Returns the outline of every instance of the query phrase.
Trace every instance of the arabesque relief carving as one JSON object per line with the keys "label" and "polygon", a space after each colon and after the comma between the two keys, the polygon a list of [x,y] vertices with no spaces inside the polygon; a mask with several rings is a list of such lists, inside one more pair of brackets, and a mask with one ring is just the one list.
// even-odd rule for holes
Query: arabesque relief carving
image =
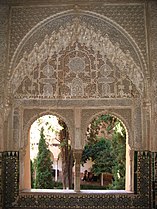
{"label": "arabesque relief carving", "polygon": [[49,98],[53,99],[60,98],[109,98],[124,98],[131,97],[133,92],[135,93],[136,89],[141,94],[143,94],[144,88],[144,76],[139,65],[134,61],[128,49],[125,53],[121,48],[119,42],[112,43],[108,34],[102,35],[101,31],[95,32],[94,28],[84,22],[80,23],[79,19],[75,18],[72,22],[72,24],[67,23],[65,29],[61,26],[58,31],[54,31],[50,36],[46,35],[44,41],[39,45],[36,43],[33,49],[29,54],[25,52],[22,58],[17,66],[11,79],[11,87],[16,98]]}
{"label": "arabesque relief carving", "polygon": [[[0,122],[0,136],[4,138],[5,149],[2,145],[0,156],[3,168],[1,180],[5,192],[0,191],[0,195],[4,195],[0,204],[4,203],[4,208],[40,207],[63,207],[80,208],[84,207],[125,208],[148,208],[156,205],[155,199],[156,191],[154,181],[156,181],[155,172],[156,159],[153,159],[153,153],[156,149],[157,102],[156,67],[156,38],[157,30],[156,21],[157,7],[156,0],[147,1],[143,0],[116,0],[80,1],[66,0],[59,1],[55,0],[31,0],[27,1],[11,0],[6,2],[9,14],[0,7],[0,30],[0,49],[1,57],[0,70],[1,74],[0,81]],[[132,162],[130,178],[133,184],[134,193],[128,194],[86,194],[80,193],[76,194],[39,194],[25,193],[20,192],[19,171],[21,180],[23,181],[25,151],[28,144],[29,129],[34,120],[45,114],[55,114],[63,118],[68,126],[71,138],[72,145],[75,151],[81,151],[85,143],[86,131],[90,121],[97,115],[103,113],[112,114],[122,120],[126,127],[128,134],[128,145],[134,155],[130,157]],[[80,179],[79,169],[77,177]],[[2,97],[4,88],[6,92]]]}
{"label": "arabesque relief carving", "polygon": [[[111,4],[104,2],[100,5],[93,1],[91,3],[88,1],[81,1],[76,5],[82,10],[87,11],[91,11],[104,16],[116,22],[130,34],[137,43],[141,50],[144,55],[146,61],[146,50],[147,52],[145,39],[146,38],[145,27],[144,8],[144,4],[123,4],[125,3],[120,4],[120,2],[117,4]],[[68,1],[66,0],[66,4],[64,4],[60,1],[53,5],[45,6],[43,5],[37,8],[35,7],[13,7],[11,11],[11,41],[10,58],[12,57],[18,45],[25,35],[37,24],[49,17],[63,11],[74,9],[76,2],[71,4],[72,1]]]}

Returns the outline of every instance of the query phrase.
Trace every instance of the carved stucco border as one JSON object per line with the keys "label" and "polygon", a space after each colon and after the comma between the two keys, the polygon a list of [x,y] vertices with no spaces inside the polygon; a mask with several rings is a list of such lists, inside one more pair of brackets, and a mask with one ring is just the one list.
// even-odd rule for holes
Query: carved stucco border
{"label": "carved stucco border", "polygon": [[[142,148],[142,140],[141,137],[137,144],[136,139],[134,133],[138,132],[137,131],[137,130],[133,130],[133,120],[134,122],[133,113],[133,109],[130,107],[118,107],[114,106],[110,107],[105,106],[101,107],[93,108],[89,106],[89,107],[80,108],[81,114],[81,125],[80,146],[84,147],[86,138],[86,131],[88,126],[92,120],[93,119],[98,115],[103,114],[109,114],[113,115],[121,120],[125,127],[127,131],[127,135],[128,145],[129,145],[131,149],[135,149],[140,150],[140,148],[139,144],[141,143],[141,150]],[[75,146],[75,136],[75,120],[74,109],[76,109],[72,106],[67,107],[69,108],[52,108],[48,110],[41,108],[36,107],[31,109],[25,108],[23,109],[21,114],[19,119],[22,123],[21,128],[23,129],[18,131],[20,132],[21,130],[21,137],[19,137],[19,149],[23,154],[21,155],[25,155],[25,150],[28,143],[28,138],[29,130],[33,122],[38,118],[44,115],[48,114],[55,115],[58,117],[62,118],[66,123],[68,127],[70,134],[70,138],[72,143],[73,149]],[[134,128],[138,129],[138,127]]]}
{"label": "carved stucco border", "polygon": [[150,32],[149,32],[150,50],[150,70],[152,75],[151,76],[151,101],[151,121],[152,119],[151,126],[151,134],[150,132],[151,138],[151,150],[156,151],[157,151],[157,134],[156,130],[157,124],[157,2],[155,1],[151,1],[148,8],[149,8],[149,19],[150,17],[149,26]]}
{"label": "carved stucco border", "polygon": [[70,135],[70,139],[73,146],[74,140],[74,113],[72,109],[51,109],[47,110],[43,108],[44,109],[37,108],[33,108],[35,109],[24,109],[23,112],[22,116],[23,124],[22,130],[23,136],[20,140],[20,150],[24,151],[23,155],[24,153],[25,155],[25,149],[28,143],[28,136],[30,128],[34,121],[38,119],[38,118],[43,116],[44,115],[54,115],[58,117],[63,119],[67,125],[69,130]]}
{"label": "carved stucco border", "polygon": [[[118,118],[123,124],[126,129],[127,133],[126,139],[128,144],[130,147],[130,148],[134,149],[134,141],[133,137],[134,135],[132,131],[131,133],[132,127],[132,123],[131,125],[132,117],[132,109],[128,107],[129,108],[123,108],[125,107],[118,108],[114,107],[107,109],[109,108],[103,107],[105,108],[91,109],[83,109],[82,112],[82,124],[81,128],[83,143],[85,145],[86,138],[86,134],[87,128],[94,118],[99,115],[105,114],[109,114],[114,116]],[[128,113],[127,118],[126,116],[126,112]]]}

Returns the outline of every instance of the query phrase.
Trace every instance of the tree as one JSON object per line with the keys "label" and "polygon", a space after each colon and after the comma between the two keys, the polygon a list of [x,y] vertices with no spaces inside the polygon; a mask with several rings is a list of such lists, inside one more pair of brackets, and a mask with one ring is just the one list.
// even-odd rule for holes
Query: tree
{"label": "tree", "polygon": [[93,160],[94,164],[93,163],[92,169],[91,171],[98,176],[99,174],[104,173],[112,173],[112,168],[114,165],[114,159],[112,153],[112,151],[111,140],[105,139],[106,138],[101,138],[99,142],[98,142],[92,147],[97,151],[97,155],[95,155],[95,159]]}
{"label": "tree", "polygon": [[[48,146],[53,146],[53,142],[52,140],[54,137],[55,135],[55,139],[59,142],[60,153],[59,156],[61,156],[62,164],[62,179],[63,187],[64,189],[69,188],[71,189],[72,187],[72,168],[74,164],[73,153],[70,143],[70,140],[68,128],[66,124],[61,118],[56,118],[55,116],[49,115],[45,115],[47,116],[40,117],[38,120],[38,125],[41,126],[41,125],[44,126],[45,133],[47,138],[46,142]],[[54,124],[54,120],[55,118],[55,122]]]}
{"label": "tree", "polygon": [[114,181],[112,185],[109,187],[112,189],[124,189],[125,187],[125,170],[126,152],[126,133],[124,127],[120,124],[122,123],[118,122],[115,127],[115,132],[114,130],[113,138],[111,142],[112,142],[112,154],[114,161],[114,165],[112,169],[112,172],[114,177]]}
{"label": "tree", "polygon": [[34,188],[34,165],[31,159],[30,161],[30,165],[31,169],[30,167],[31,171],[31,188]]}
{"label": "tree", "polygon": [[62,163],[62,170],[63,188],[66,189],[68,187],[70,190],[72,187],[72,168],[74,164],[73,153],[71,146],[69,143],[70,139],[69,138],[69,133],[68,128],[66,124],[63,120],[59,119],[58,123],[59,123],[60,126],[62,126],[62,130],[60,130],[59,137],[61,153]]}
{"label": "tree", "polygon": [[44,130],[43,126],[40,131],[40,137],[38,149],[38,153],[36,163],[36,176],[35,187],[39,189],[50,189],[54,187],[54,184],[52,172],[52,163],[50,157],[50,150],[49,152],[48,147],[45,141]]}
{"label": "tree", "polygon": [[125,130],[122,124],[116,117],[109,115],[101,115],[94,119],[90,125],[89,126],[87,132],[87,143],[83,151],[82,158],[82,164],[84,163],[88,160],[92,160],[93,161],[92,172],[94,172],[94,174],[98,175],[103,172],[108,172],[113,174],[114,181],[110,188],[117,189],[124,189],[125,183],[125,155],[126,145],[125,147],[126,135]]}
{"label": "tree", "polygon": [[82,163],[86,163],[86,161],[91,159],[93,162],[97,157],[99,153],[100,155],[100,151],[103,151],[107,149],[104,149],[105,143],[108,144],[108,149],[109,147],[110,142],[106,142],[106,140],[110,140],[112,139],[112,135],[114,131],[113,129],[117,119],[115,117],[108,115],[102,115],[100,116],[99,116],[92,121],[87,130],[87,138],[85,147],[83,151],[82,158]]}

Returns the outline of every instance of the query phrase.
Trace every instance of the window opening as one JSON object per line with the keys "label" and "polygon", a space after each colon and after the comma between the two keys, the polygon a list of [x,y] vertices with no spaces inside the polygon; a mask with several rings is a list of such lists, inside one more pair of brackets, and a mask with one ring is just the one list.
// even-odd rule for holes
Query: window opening
{"label": "window opening", "polygon": [[[128,144],[128,137],[127,130],[121,120],[112,115],[101,114],[95,117],[89,125],[86,134],[86,143],[82,154],[80,174],[80,190],[107,190],[121,190],[134,191],[133,185],[134,181],[133,176],[133,159],[131,150]],[[41,134],[42,127],[44,127],[47,132],[44,136],[47,148],[50,150],[50,155],[52,178],[53,183],[51,189],[74,189],[74,175],[75,170],[74,165],[74,160],[68,128],[65,122],[60,118],[53,115],[46,115],[37,119],[32,125],[30,129],[30,133],[28,139],[29,145],[26,149],[26,153],[24,163],[24,170],[23,175],[20,175],[22,179],[20,184],[20,188],[26,191],[36,187],[35,180],[37,175],[36,164],[36,160],[38,151],[39,141]],[[116,159],[113,159],[112,153],[120,158],[123,156],[123,161],[120,159],[119,163],[115,163]],[[119,149],[117,148],[118,140],[123,141],[120,145]],[[52,123],[45,121],[46,116]],[[121,166],[123,169],[123,177],[121,174]],[[103,151],[105,146],[106,152]],[[117,166],[117,170],[113,169]],[[118,179],[123,180],[118,182]],[[35,127],[36,131],[32,128]],[[43,187],[39,188],[43,190]]]}
{"label": "window opening", "polygon": [[126,137],[127,133],[125,128],[121,121],[117,117],[110,115],[106,114],[102,114],[94,118],[87,128],[86,139],[86,143],[82,154],[81,178],[81,189],[90,189],[95,190],[93,189],[116,190],[125,190],[126,164]]}
{"label": "window opening", "polygon": [[32,125],[30,131],[30,149],[31,171],[31,188],[40,189],[73,189],[73,164],[74,166],[73,154],[71,146],[68,128],[66,124],[62,119],[57,117],[53,115],[46,115],[37,119]]}

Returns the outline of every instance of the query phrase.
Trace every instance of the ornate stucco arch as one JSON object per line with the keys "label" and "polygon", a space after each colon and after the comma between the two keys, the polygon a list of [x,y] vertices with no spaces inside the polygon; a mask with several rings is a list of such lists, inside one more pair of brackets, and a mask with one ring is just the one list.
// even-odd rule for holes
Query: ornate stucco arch
{"label": "ornate stucco arch", "polygon": [[23,133],[24,137],[24,144],[23,144],[20,146],[21,150],[25,152],[24,150],[25,150],[28,143],[28,139],[29,131],[31,127],[32,124],[39,118],[45,115],[53,115],[57,117],[62,119],[66,124],[68,128],[69,132],[70,139],[73,147],[74,145],[74,136],[72,128],[72,124],[70,124],[69,120],[63,115],[60,113],[59,113],[54,110],[50,111],[41,110],[41,112],[39,113],[34,112],[34,115],[33,116],[29,118],[28,122],[25,124],[24,125]]}
{"label": "ornate stucco arch", "polygon": [[[23,121],[22,120],[23,129],[21,130],[22,136],[20,140],[19,141],[20,162],[20,189],[29,189],[31,188],[30,177],[30,129],[32,124],[39,118],[45,115],[54,115],[57,117],[62,119],[66,124],[68,128],[71,144],[72,147],[74,147],[74,133],[73,129],[72,120],[68,120],[68,119],[65,113],[63,113],[63,111],[52,110],[38,109],[38,111],[35,111],[31,114],[29,116],[25,122]],[[29,111],[30,110],[28,110],[27,115]],[[24,120],[24,115],[23,118]]]}
{"label": "ornate stucco arch", "polygon": [[[23,124],[23,135],[19,140],[21,152],[23,155],[28,141],[28,132],[33,121],[44,114],[54,114],[60,116],[66,123],[69,129],[76,160],[79,166],[79,161],[84,142],[85,126],[87,129],[87,121],[89,122],[87,117],[83,119],[82,114],[83,111],[88,112],[88,108],[92,111],[92,107],[90,100],[97,102],[99,98],[101,107],[95,107],[97,113],[106,109],[106,104],[105,99],[111,100],[115,99],[112,110],[122,106],[117,104],[119,99],[123,100],[122,104],[125,106],[129,98],[130,106],[132,105],[132,97],[142,97],[145,91],[144,78],[145,63],[141,52],[136,44],[126,31],[117,24],[109,19],[88,11],[78,10],[71,10],[48,18],[36,25],[23,39],[15,52],[11,62],[10,68],[13,72],[9,81],[10,93],[14,97],[16,106],[16,101],[28,101],[32,103],[25,105],[29,108],[33,107],[37,109],[37,114],[35,111],[28,121]],[[59,114],[62,107],[65,113],[64,105],[74,112],[66,118],[64,114]],[[131,138],[131,131],[127,132],[130,134],[128,143],[131,148],[134,147],[134,134]],[[77,170],[77,188],[74,189],[79,191],[79,170]],[[83,103],[79,102],[86,100],[86,109],[83,110]],[[40,108],[46,108],[47,105],[50,111],[40,110]],[[116,111],[107,111],[109,113],[116,115]],[[117,117],[123,120],[122,116],[117,113]],[[131,123],[127,125],[127,130],[130,130]],[[23,169],[22,173],[26,170],[22,164],[21,169]],[[141,138],[139,138],[140,133],[137,137],[141,143]],[[130,109],[130,118],[132,117]],[[71,122],[69,123],[70,118],[72,118]],[[102,98],[105,102],[101,102]]]}
{"label": "ornate stucco arch", "polygon": [[88,118],[83,125],[82,130],[82,138],[84,138],[84,142],[85,144],[86,136],[87,129],[89,125],[97,116],[106,115],[106,114],[109,115],[116,117],[123,125],[126,131],[126,139],[129,146],[132,147],[131,141],[133,140],[132,137],[130,123],[129,125],[127,120],[126,122],[126,119],[121,115],[117,113],[115,112],[117,111],[104,110],[100,111],[99,109],[97,112],[93,112],[93,114],[91,113]]}
{"label": "ornate stucco arch", "polygon": [[[86,136],[86,132],[89,125],[92,121],[93,120],[98,116],[100,115],[104,115],[106,114],[111,115],[119,119],[123,125],[126,130],[127,135],[126,136],[126,142],[130,149],[132,149],[134,146],[133,134],[131,130],[132,130],[132,126],[128,120],[124,116],[124,115],[117,113],[116,110],[107,110],[103,109],[105,110],[96,110],[92,112],[92,111],[88,113],[88,119],[86,120],[83,121],[85,121],[82,126],[82,137],[84,140],[84,144],[82,145],[85,145]],[[84,119],[84,115],[83,118]]]}
{"label": "ornate stucco arch", "polygon": [[[113,66],[119,70],[121,74],[127,76],[136,88],[138,92],[142,95],[144,91],[144,70],[146,66],[141,52],[137,45],[127,32],[117,24],[111,20],[105,17],[88,11],[78,10],[72,10],[50,17],[39,23],[23,38],[13,56],[10,66],[10,70],[14,70],[10,80],[10,87],[12,93],[15,94],[18,88],[26,75],[30,74],[35,68],[42,65],[46,59],[51,59],[56,54],[66,51],[69,46],[73,47],[75,43],[75,51],[78,49],[76,43],[83,45],[88,49],[100,55],[104,63],[101,67],[110,75],[110,66],[106,65],[106,60],[110,62]],[[83,62],[75,59],[73,64],[84,65]],[[116,39],[111,32],[116,33]],[[50,65],[49,71],[54,70]],[[48,84],[46,88],[52,89]],[[76,83],[80,83],[78,79]],[[53,98],[57,98],[55,96],[53,94]],[[56,83],[56,80],[51,81]],[[38,40],[36,37],[38,33]],[[107,89],[109,87],[103,87]]]}
{"label": "ornate stucco arch", "polygon": [[[86,113],[85,115],[82,115],[82,120],[84,120],[82,127],[82,136],[84,143],[84,147],[86,142],[86,137],[87,129],[90,123],[96,118],[101,115],[105,115],[106,114],[111,115],[117,118],[123,125],[126,131],[126,153],[125,174],[125,189],[130,191],[133,190],[133,186],[134,178],[132,175],[133,175],[133,168],[134,164],[133,155],[132,149],[134,145],[133,144],[133,135],[131,131],[132,130],[132,126],[126,118],[124,118],[124,115],[120,114],[114,110],[102,110],[98,109],[100,110],[90,111],[88,113],[88,117],[87,117]],[[86,118],[89,118],[85,120],[84,119]]]}

